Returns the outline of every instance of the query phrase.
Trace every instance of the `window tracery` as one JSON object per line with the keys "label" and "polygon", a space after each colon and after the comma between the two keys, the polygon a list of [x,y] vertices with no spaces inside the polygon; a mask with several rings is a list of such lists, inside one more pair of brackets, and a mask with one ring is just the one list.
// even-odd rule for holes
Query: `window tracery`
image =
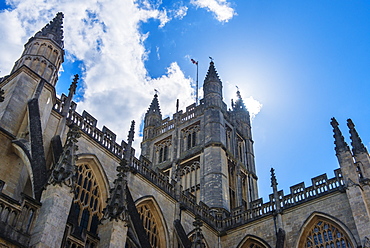
{"label": "window tracery", "polygon": [[180,166],[181,170],[180,168],[181,184],[185,192],[193,194],[197,200],[197,198],[199,199],[200,194],[199,189],[200,191],[200,165],[199,161],[193,161]]}
{"label": "window tracery", "polygon": [[169,137],[159,142],[155,145],[156,149],[157,159],[158,163],[161,163],[170,160],[169,151],[171,144],[171,138],[173,137]]}
{"label": "window tracery", "polygon": [[88,164],[79,165],[76,174],[76,180],[74,200],[73,203],[75,207],[76,215],[78,218],[78,223],[80,228],[85,229],[93,233],[96,233],[98,224],[100,219],[102,215],[102,207],[99,187],[92,171]]}
{"label": "window tracery", "polygon": [[301,239],[301,244],[306,248],[352,248],[354,247],[345,231],[333,222],[320,218],[316,218],[308,228],[306,232]]}
{"label": "window tracery", "polygon": [[182,130],[183,142],[184,146],[184,150],[188,150],[198,145],[199,141],[198,142],[198,138],[199,140],[198,133],[200,129],[199,123],[194,125],[190,126]]}
{"label": "window tracery", "polygon": [[137,206],[137,209],[143,224],[143,226],[148,238],[148,240],[152,248],[163,248],[166,246],[163,226],[159,218],[158,212],[154,209],[153,203],[146,201]]}
{"label": "window tracery", "polygon": [[[70,248],[84,247],[93,248],[97,246],[98,242],[97,236],[99,223],[102,216],[102,200],[101,191],[93,171],[87,162],[79,165],[77,164],[75,189],[73,201],[69,215],[66,230],[66,234],[63,247]],[[82,233],[86,233],[86,237],[82,238],[75,238],[82,235]]]}

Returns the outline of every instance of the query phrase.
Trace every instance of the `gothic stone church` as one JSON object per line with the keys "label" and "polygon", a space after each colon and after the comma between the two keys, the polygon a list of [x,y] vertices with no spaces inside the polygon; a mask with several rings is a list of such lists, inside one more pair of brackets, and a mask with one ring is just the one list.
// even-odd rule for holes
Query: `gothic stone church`
{"label": "gothic stone church", "polygon": [[286,248],[343,248],[370,247],[370,161],[368,153],[350,119],[347,124],[351,135],[351,150],[345,141],[335,119],[332,119],[336,155],[340,164],[333,178],[327,178],[326,174],[312,178],[312,186],[306,186],[302,183],[290,187],[290,192],[279,191],[273,169],[271,173],[272,193],[267,202],[263,202],[258,193],[250,117],[239,92],[229,111],[222,99],[222,83],[211,61],[204,83],[204,97],[199,103],[188,106],[185,111],[177,109],[172,118],[163,119],[157,94],[153,98],[145,115],[140,155],[136,155],[132,145],[134,133],[134,121],[128,133],[128,140],[117,143],[115,134],[105,126],[101,130],[97,128],[97,120],[87,112],[76,113],[76,103],[72,100],[78,80],[77,74],[69,89],[68,95],[56,96],[55,89],[58,73],[64,54],[62,22],[64,14],[58,13],[54,19],[26,43],[22,55],[16,62],[10,74],[0,79],[0,247],[64,247],[68,248],[95,247],[148,247],[267,248],[273,247]]}

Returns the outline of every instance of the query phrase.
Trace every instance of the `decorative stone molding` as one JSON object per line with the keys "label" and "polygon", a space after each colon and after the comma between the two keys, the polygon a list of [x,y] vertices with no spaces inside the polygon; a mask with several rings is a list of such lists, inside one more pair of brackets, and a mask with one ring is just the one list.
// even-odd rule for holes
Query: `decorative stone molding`
{"label": "decorative stone molding", "polygon": [[0,102],[3,102],[5,100],[4,96],[3,96],[5,92],[4,91],[4,90],[0,88]]}
{"label": "decorative stone molding", "polygon": [[74,144],[77,143],[78,139],[81,135],[78,126],[72,126],[69,131],[67,135],[67,140],[63,150],[63,152],[55,166],[52,172],[47,184],[51,184],[53,185],[57,184],[61,185],[64,184],[73,189],[75,181],[75,171],[76,167],[75,163],[76,157],[75,153],[78,149],[78,146]]}

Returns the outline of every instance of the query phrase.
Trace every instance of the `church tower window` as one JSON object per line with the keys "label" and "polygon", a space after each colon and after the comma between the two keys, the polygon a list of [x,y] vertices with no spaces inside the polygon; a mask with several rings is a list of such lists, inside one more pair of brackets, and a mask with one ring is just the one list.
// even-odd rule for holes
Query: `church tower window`
{"label": "church tower window", "polygon": [[171,143],[171,138],[173,137],[169,137],[164,140],[163,140],[156,144],[156,148],[157,158],[158,163],[161,163],[166,161],[170,159],[169,154],[169,150]]}

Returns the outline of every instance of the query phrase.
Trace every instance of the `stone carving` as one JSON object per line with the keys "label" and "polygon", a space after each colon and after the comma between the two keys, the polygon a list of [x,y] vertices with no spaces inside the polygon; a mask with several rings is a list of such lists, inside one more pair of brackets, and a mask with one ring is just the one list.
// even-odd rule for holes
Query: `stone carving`
{"label": "stone carving", "polygon": [[201,225],[202,227],[203,223],[200,218],[201,217],[197,215],[193,224],[195,228],[195,230],[192,236],[192,243],[191,248],[205,248],[206,246],[203,240],[204,240],[204,237],[201,230]]}
{"label": "stone carving", "polygon": [[110,191],[110,195],[111,197],[107,199],[107,206],[103,211],[103,215],[104,213],[103,219],[112,220],[116,220],[116,221],[120,220],[124,221],[127,226],[129,216],[127,208],[127,192],[126,194],[127,186],[127,182],[126,178],[127,174],[126,173],[131,170],[127,165],[126,159],[122,159],[119,165],[116,170],[118,171],[117,178],[114,182],[114,187]]}
{"label": "stone carving", "polygon": [[0,102],[3,102],[5,100],[4,96],[3,96],[5,92],[4,91],[4,90],[0,88]]}
{"label": "stone carving", "polygon": [[364,241],[364,243],[363,248],[370,248],[370,239],[369,238],[365,236]]}
{"label": "stone carving", "polygon": [[79,150],[76,144],[78,140],[77,140],[81,135],[77,126],[72,126],[69,131],[67,135],[67,140],[63,150],[63,152],[55,166],[53,170],[49,179],[48,184],[54,184],[52,185],[58,184],[60,185],[65,184],[73,189],[75,182],[75,171],[76,167],[75,162],[76,158],[75,151]]}

